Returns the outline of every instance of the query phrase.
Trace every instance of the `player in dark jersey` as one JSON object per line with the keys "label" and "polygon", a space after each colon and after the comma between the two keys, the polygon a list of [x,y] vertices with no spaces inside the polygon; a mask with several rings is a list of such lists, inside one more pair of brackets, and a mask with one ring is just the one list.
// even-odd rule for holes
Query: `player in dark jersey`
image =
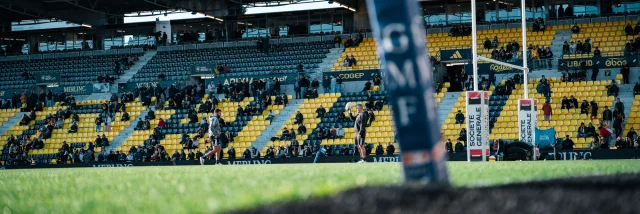
{"label": "player in dark jersey", "polygon": [[366,162],[365,157],[366,159],[366,145],[365,141],[366,135],[366,125],[368,120],[367,116],[364,112],[362,104],[357,104],[356,107],[358,115],[354,116],[350,111],[349,114],[350,118],[354,121],[355,141],[355,145],[360,155],[361,159],[358,163],[362,163]]}
{"label": "player in dark jersey", "polygon": [[200,162],[203,166],[206,158],[215,155],[216,160],[216,164],[220,164],[219,161],[221,154],[221,142],[219,141],[219,137],[221,134],[221,110],[217,108],[214,112],[214,115],[209,118],[209,128],[208,133],[209,137],[207,140],[211,145],[212,150],[205,154],[204,156],[200,157]]}

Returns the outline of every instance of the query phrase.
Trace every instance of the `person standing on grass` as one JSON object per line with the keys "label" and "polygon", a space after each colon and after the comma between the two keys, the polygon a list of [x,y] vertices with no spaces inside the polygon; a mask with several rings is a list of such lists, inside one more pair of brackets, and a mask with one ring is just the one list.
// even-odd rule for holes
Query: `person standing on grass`
{"label": "person standing on grass", "polygon": [[364,112],[362,104],[357,104],[356,107],[358,115],[357,116],[353,116],[353,115],[350,111],[349,115],[352,121],[354,121],[355,141],[356,148],[358,149],[361,160],[357,162],[359,163],[364,163],[366,162],[365,157],[366,159],[366,145],[365,141],[366,135],[366,124],[368,120],[367,116]]}
{"label": "person standing on grass", "polygon": [[202,157],[200,157],[200,161],[201,165],[204,165],[205,159],[215,154],[216,156],[216,164],[220,164],[219,160],[221,155],[221,148],[219,140],[218,140],[221,133],[221,126],[220,122],[221,116],[221,111],[220,109],[216,109],[214,113],[214,115],[209,118],[209,128],[208,133],[209,137],[208,141],[212,146],[212,150],[208,152]]}

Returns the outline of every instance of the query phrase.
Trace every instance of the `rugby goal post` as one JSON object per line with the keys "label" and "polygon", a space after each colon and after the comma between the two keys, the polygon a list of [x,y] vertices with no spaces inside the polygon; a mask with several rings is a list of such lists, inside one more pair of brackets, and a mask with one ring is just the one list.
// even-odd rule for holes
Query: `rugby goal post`
{"label": "rugby goal post", "polygon": [[527,33],[526,19],[525,0],[521,0],[521,10],[522,52],[523,66],[516,65],[488,58],[482,56],[478,56],[477,47],[477,30],[476,7],[476,0],[471,0],[472,34],[472,49],[473,91],[468,91],[466,98],[467,109],[466,114],[467,126],[467,160],[470,161],[474,158],[481,157],[481,161],[486,161],[490,151],[489,146],[489,116],[488,103],[489,99],[488,92],[478,90],[478,62],[480,60],[508,67],[522,71],[524,83],[524,92],[523,99],[518,100],[518,134],[521,141],[527,142],[533,144],[533,160],[536,160],[535,130],[537,126],[537,103],[535,99],[528,99],[528,74],[529,70],[527,64],[527,44],[526,31]]}

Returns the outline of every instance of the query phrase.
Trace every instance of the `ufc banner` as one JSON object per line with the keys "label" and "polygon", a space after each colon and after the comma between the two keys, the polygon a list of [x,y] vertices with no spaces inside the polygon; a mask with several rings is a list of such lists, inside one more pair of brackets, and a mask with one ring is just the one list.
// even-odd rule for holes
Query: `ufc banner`
{"label": "ufc banner", "polygon": [[466,94],[466,110],[467,116],[466,120],[467,140],[467,160],[470,161],[474,158],[482,157],[482,161],[487,161],[487,157],[489,156],[489,110],[488,106],[489,100],[489,93],[486,91],[468,91]]}
{"label": "ufc banner", "polygon": [[418,2],[414,0],[400,0],[396,1],[382,0],[367,0],[369,18],[377,43],[381,58],[387,66],[380,74],[386,84],[396,126],[396,135],[402,152],[403,168],[405,180],[427,183],[448,183],[448,177],[445,160],[444,147],[437,119],[434,95],[435,87],[432,77],[433,73],[426,45],[425,30],[423,26],[423,19]]}
{"label": "ufc banner", "polygon": [[537,126],[537,100],[533,99],[520,99],[518,103],[518,120],[519,140],[536,146],[536,139],[535,135]]}

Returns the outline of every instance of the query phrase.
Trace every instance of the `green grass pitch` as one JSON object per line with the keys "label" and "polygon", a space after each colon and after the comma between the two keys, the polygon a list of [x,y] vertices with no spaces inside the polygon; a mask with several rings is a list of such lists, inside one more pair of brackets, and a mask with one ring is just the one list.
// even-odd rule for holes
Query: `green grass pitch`
{"label": "green grass pitch", "polygon": [[[3,213],[196,213],[211,212],[218,213],[232,210],[256,207],[285,201],[300,200],[315,196],[329,196],[343,190],[362,185],[396,185],[402,182],[401,167],[399,163],[382,163],[348,164],[324,164],[221,166],[179,166],[157,167],[47,169],[27,170],[8,170],[0,171],[0,207]],[[636,172],[640,171],[640,160],[623,160],[619,161],[569,161],[503,162],[478,163],[448,162],[450,178],[454,186],[481,186],[559,177]]]}

